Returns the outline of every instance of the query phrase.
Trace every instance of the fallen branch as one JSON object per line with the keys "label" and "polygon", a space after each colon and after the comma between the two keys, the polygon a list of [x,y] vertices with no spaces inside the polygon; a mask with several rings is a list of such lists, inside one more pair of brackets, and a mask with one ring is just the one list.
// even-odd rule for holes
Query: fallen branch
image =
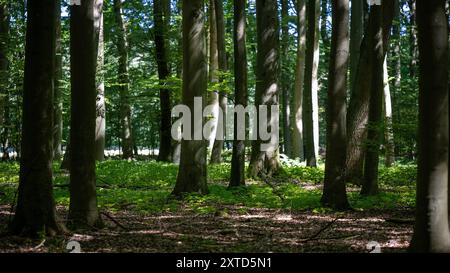
{"label": "fallen branch", "polygon": [[101,215],[103,215],[107,217],[107,218],[113,222],[118,226],[123,229],[128,231],[131,229],[124,227],[126,226],[124,226],[119,222],[112,217],[112,216],[105,212],[101,212]]}
{"label": "fallen branch", "polygon": [[45,238],[40,244],[33,248],[33,250],[36,250],[42,247],[42,245],[43,247],[46,241]]}
{"label": "fallen branch", "polygon": [[323,232],[332,226],[339,218],[335,218],[334,220],[330,222],[325,226],[322,228],[312,236],[306,239],[300,241],[303,243],[305,243],[314,240]]}

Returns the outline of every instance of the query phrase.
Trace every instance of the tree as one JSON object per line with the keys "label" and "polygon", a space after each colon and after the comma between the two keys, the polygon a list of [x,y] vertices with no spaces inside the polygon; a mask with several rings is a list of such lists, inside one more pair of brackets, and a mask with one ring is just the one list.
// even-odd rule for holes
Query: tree
{"label": "tree", "polygon": [[385,56],[383,67],[383,95],[384,129],[384,135],[385,157],[385,167],[391,167],[395,162],[395,146],[393,137],[392,108],[391,91],[389,83],[389,76],[388,69],[387,56]]}
{"label": "tree", "polygon": [[[256,87],[255,104],[259,106],[264,105],[268,106],[267,116],[270,118],[265,126],[266,132],[272,132],[272,130],[278,130],[279,118],[278,113],[272,113],[271,106],[278,106],[279,102],[278,67],[279,69],[278,42],[279,38],[277,10],[277,0],[256,1],[257,33],[257,55],[256,78]],[[259,133],[261,130],[259,122],[261,119],[261,113],[257,113],[258,131],[258,139],[253,142],[251,160],[249,168],[249,173],[251,177],[261,177],[270,176],[279,172],[281,168],[279,160],[279,145],[272,140],[262,141]],[[263,145],[268,145],[268,149],[262,149]]]}
{"label": "tree", "polygon": [[[54,129],[53,142],[54,156],[56,159],[60,159],[62,155],[62,144],[63,122],[62,111],[63,113],[62,88],[62,80],[63,58],[62,54],[61,19],[61,13],[60,11],[56,13],[56,31],[55,48],[56,52],[55,63],[55,71],[54,94]],[[60,7],[62,1],[58,0],[56,4]]]}
{"label": "tree", "polygon": [[[195,97],[204,98],[207,86],[206,63],[206,54],[204,30],[204,7],[203,0],[193,0],[191,1],[182,1],[183,31],[183,90],[182,103],[190,109],[191,113],[194,113],[194,101]],[[183,139],[181,146],[181,154],[179,170],[176,184],[172,194],[176,196],[180,196],[184,193],[195,192],[203,194],[208,193],[207,182],[206,143],[205,139],[199,140],[187,140]],[[195,115],[191,115],[190,123],[203,125],[204,121],[201,117],[196,120]],[[199,125],[192,132],[191,138],[194,139],[194,134],[198,134],[198,130],[202,131]]]}
{"label": "tree", "polygon": [[31,236],[53,235],[57,233],[66,232],[65,228],[57,219],[53,194],[52,171],[53,147],[53,92],[55,57],[56,14],[59,8],[56,0],[45,0],[41,1],[27,1],[27,18],[26,48],[24,86],[22,132],[22,152],[17,206],[15,215],[10,227],[11,232],[15,234]]}
{"label": "tree", "polygon": [[282,54],[281,61],[281,85],[280,85],[282,93],[282,109],[283,125],[284,153],[289,156],[292,155],[291,151],[292,145],[290,117],[290,91],[289,93],[290,86],[288,73],[289,43],[289,9],[288,0],[281,0],[281,30],[282,34],[281,41],[281,50]]}
{"label": "tree", "polygon": [[439,0],[417,1],[418,44],[419,48],[419,90],[419,153],[417,191],[416,219],[411,246],[411,250],[417,252],[450,252],[450,237],[448,215],[448,148],[449,142],[448,133],[449,129],[448,108],[449,81],[448,26],[448,18],[446,14],[445,1]]}
{"label": "tree", "polygon": [[416,0],[409,0],[407,1],[410,12],[409,24],[410,46],[410,55],[411,57],[409,67],[410,77],[415,77],[416,75],[417,68],[418,54],[418,41],[417,37],[416,18]]}
{"label": "tree", "polygon": [[[235,84],[235,105],[240,105],[247,108],[248,94],[248,86],[247,88],[248,76],[246,42],[246,0],[234,0],[234,33],[233,37],[234,41],[234,55],[235,63],[234,61]],[[230,187],[233,187],[245,185],[245,140],[237,140],[237,131],[238,125],[237,114],[234,115],[234,137],[232,158]]]}
{"label": "tree", "polygon": [[82,0],[80,5],[72,5],[70,9],[71,18],[70,25],[71,85],[71,97],[70,164],[70,202],[68,219],[74,228],[83,227],[89,227],[101,225],[101,219],[97,207],[96,184],[95,139],[96,117],[96,74],[98,38],[95,36],[99,33],[97,28],[99,17],[94,16],[99,12],[93,1]]}
{"label": "tree", "polygon": [[305,81],[303,107],[303,123],[304,133],[305,155],[308,166],[317,167],[318,147],[318,88],[318,77],[319,49],[319,19],[320,11],[319,0],[309,0],[307,7],[308,21],[308,26],[306,42],[306,53],[305,76]]}
{"label": "tree", "polygon": [[8,55],[9,31],[9,27],[10,23],[8,7],[6,2],[0,2],[0,137],[2,137],[3,155],[1,161],[9,159],[9,153],[7,152],[8,140],[7,142],[8,136],[9,102],[8,79],[8,68],[9,64]]}
{"label": "tree", "polygon": [[164,12],[164,8],[168,0],[155,0],[153,4],[154,12],[153,11],[155,26],[155,42],[156,60],[158,68],[158,74],[161,86],[160,91],[160,106],[161,110],[160,133],[160,146],[159,150],[158,161],[162,161],[169,162],[171,155],[171,98],[170,91],[164,87],[167,79],[170,75],[167,50],[168,45],[167,40],[167,33],[170,19],[168,14]]}
{"label": "tree", "polygon": [[356,74],[357,74],[358,63],[360,55],[361,43],[363,38],[364,30],[364,1],[356,0],[352,0],[351,11],[351,23],[350,30],[351,28],[350,41],[350,89],[354,88]]}
{"label": "tree", "polygon": [[349,21],[349,0],[332,0],[332,39],[330,59],[329,75],[327,117],[327,148],[330,152],[326,153],[325,178],[323,194],[321,202],[325,205],[333,207],[337,209],[347,209],[349,206],[346,193],[345,182],[346,132],[346,114],[347,84],[347,74],[349,54],[349,33],[348,29]]}
{"label": "tree", "polygon": [[97,19],[96,22],[96,29],[98,32],[95,36],[98,37],[97,46],[97,73],[96,84],[97,88],[96,111],[95,150],[95,154],[96,160],[100,161],[104,161],[104,157],[106,130],[106,109],[105,88],[104,79],[105,75],[104,68],[104,31],[103,8],[103,0],[95,0],[95,4],[96,6],[95,10],[99,13],[95,15]]}
{"label": "tree", "polygon": [[[219,82],[224,82],[224,74],[228,69],[225,39],[225,25],[224,20],[223,1],[219,0],[214,0],[215,2],[214,6],[216,15],[217,33],[218,62],[218,66],[220,74]],[[219,106],[221,109],[222,116],[218,115],[220,120],[224,126],[222,131],[216,131],[216,138],[215,138],[211,156],[211,163],[214,164],[221,163],[222,159],[222,154],[224,143],[224,137],[226,133],[226,121],[227,99],[227,95],[225,91],[221,90],[219,93]],[[219,138],[217,138],[217,134],[221,134]]]}
{"label": "tree", "polygon": [[128,58],[128,46],[127,33],[122,14],[122,0],[114,0],[114,11],[117,28],[117,48],[119,56],[119,65],[118,72],[119,76],[120,104],[120,115],[122,131],[121,134],[123,157],[125,159],[133,158],[133,142],[131,120],[131,108],[129,100],[130,95],[129,88]]}
{"label": "tree", "polygon": [[297,0],[297,24],[298,40],[297,55],[295,75],[294,100],[293,106],[294,122],[292,138],[292,157],[302,160],[304,159],[303,127],[303,96],[305,72],[306,41],[306,9],[305,0]]}

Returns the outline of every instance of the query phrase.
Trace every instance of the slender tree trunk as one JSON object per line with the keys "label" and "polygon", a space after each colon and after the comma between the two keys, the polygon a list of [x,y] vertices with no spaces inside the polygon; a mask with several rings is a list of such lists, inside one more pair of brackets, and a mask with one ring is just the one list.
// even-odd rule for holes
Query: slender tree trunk
{"label": "slender tree trunk", "polygon": [[128,63],[128,44],[126,27],[123,19],[122,10],[122,0],[114,0],[114,8],[115,18],[118,29],[118,34],[117,47],[119,55],[119,70],[120,108],[120,112],[122,132],[121,131],[122,144],[123,158],[128,159],[133,158],[133,143],[131,119],[131,113],[129,84]]}
{"label": "slender tree trunk", "polygon": [[154,8],[155,36],[155,42],[156,60],[158,67],[158,74],[161,86],[160,93],[160,107],[161,111],[160,132],[160,146],[159,150],[158,161],[162,161],[166,162],[170,161],[171,151],[171,98],[170,91],[164,87],[167,79],[170,75],[167,50],[168,45],[167,40],[166,33],[168,29],[168,24],[169,18],[167,18],[168,14],[164,11],[167,0],[155,0],[153,4]]}
{"label": "slender tree trunk", "polygon": [[[319,38],[320,33],[319,24],[318,21],[316,24],[314,46],[314,54],[312,78],[312,107],[313,121],[314,143],[314,151],[316,160],[318,160],[319,156],[320,127],[319,126],[319,71],[320,53]],[[320,7],[318,3],[315,7],[315,18],[320,18]]]}
{"label": "slender tree trunk", "polygon": [[[6,131],[4,125],[6,124],[5,119],[5,114],[6,106],[8,102],[8,67],[9,63],[8,58],[9,31],[9,17],[7,3],[3,2],[0,5],[0,137],[3,136],[2,131]],[[2,148],[5,150],[5,147]]]}
{"label": "slender tree trunk", "polygon": [[[215,5],[215,0],[210,0],[208,9],[209,15],[209,81],[212,86],[216,86],[219,82],[218,69],[219,71],[219,57],[218,46],[217,23],[217,19]],[[211,118],[215,121],[210,135],[208,149],[212,152],[213,148],[218,127],[219,119],[219,90],[214,90],[208,93],[208,104],[212,106],[213,110]]]}
{"label": "slender tree trunk", "polygon": [[[172,162],[176,164],[180,164],[181,148],[181,143],[182,142],[174,140],[172,144]],[[176,35],[178,36],[176,40],[177,44],[177,48],[178,54],[180,56],[180,60],[182,58],[183,50],[182,39],[182,35]],[[181,79],[182,77],[182,66],[183,66],[182,62],[177,59],[175,64],[176,68],[175,67],[177,78]],[[177,15],[181,15],[181,8],[182,2],[183,1],[179,0],[176,3],[177,11]],[[175,24],[179,30],[181,34],[182,32],[181,20],[177,19],[177,23]],[[174,101],[174,105],[178,103],[178,101]],[[182,17],[180,16],[176,16],[176,18]]]}
{"label": "slender tree trunk", "polygon": [[384,94],[383,98],[384,106],[384,132],[385,154],[385,167],[392,167],[395,162],[395,146],[393,136],[392,111],[391,91],[390,90],[388,68],[387,57],[386,55],[383,67],[383,80]]}
{"label": "slender tree trunk", "polygon": [[298,15],[297,20],[298,42],[297,55],[295,79],[294,102],[293,112],[295,116],[294,119],[294,123],[292,139],[292,158],[298,158],[302,161],[304,158],[303,127],[303,96],[305,73],[306,40],[306,9],[305,0],[297,0],[297,11]]}
{"label": "slender tree trunk", "polygon": [[411,244],[411,250],[418,252],[450,252],[450,238],[448,214],[448,150],[449,140],[448,99],[449,91],[448,86],[449,80],[448,27],[448,18],[445,12],[445,0],[431,0],[429,1],[417,1],[417,16],[419,39],[420,65],[419,126],[419,149],[416,220],[413,238]]}
{"label": "slender tree trunk", "polygon": [[418,40],[417,36],[416,19],[416,0],[408,0],[408,4],[410,11],[409,33],[410,37],[410,63],[409,67],[410,77],[412,78],[417,76],[418,54]]}
{"label": "slender tree trunk", "polygon": [[[218,59],[218,64],[220,73],[219,82],[224,82],[224,74],[228,69],[226,49],[225,38],[225,25],[224,20],[223,1],[219,0],[214,0],[215,2],[214,8],[215,7],[217,30],[217,37]],[[216,138],[215,138],[211,156],[211,164],[217,164],[222,162],[222,153],[224,145],[224,141],[226,133],[226,114],[228,101],[226,91],[219,91],[219,106],[221,110],[222,115],[223,116],[219,115],[219,122],[223,123],[222,130],[217,130],[216,133]],[[219,134],[220,138],[217,138],[217,134]]]}
{"label": "slender tree trunk", "polygon": [[96,182],[95,140],[96,116],[96,73],[98,37],[98,30],[95,25],[95,15],[99,15],[93,0],[82,0],[80,5],[71,5],[70,31],[71,37],[70,41],[71,65],[71,119],[70,142],[71,147],[70,156],[70,202],[68,219],[74,228],[100,226],[101,220],[97,207]]}
{"label": "slender tree trunk", "polygon": [[305,142],[305,155],[308,166],[315,167],[317,166],[317,154],[316,152],[318,144],[317,129],[317,125],[318,120],[316,116],[318,108],[317,104],[318,102],[317,93],[318,89],[317,74],[319,50],[317,44],[319,32],[318,31],[318,9],[320,12],[319,0],[309,0],[307,7],[308,21],[308,27],[306,43],[305,85],[304,93],[303,110],[304,144]]}
{"label": "slender tree trunk", "polygon": [[[234,61],[235,84],[235,104],[236,106],[240,105],[247,108],[248,98],[248,74],[247,61],[246,38],[246,0],[234,0],[234,55],[235,63]],[[234,135],[233,150],[231,168],[231,174],[230,187],[245,186],[245,140],[237,139],[238,126],[237,113],[234,116]]]}
{"label": "slender tree trunk", "polygon": [[105,142],[106,132],[106,104],[105,97],[104,74],[104,33],[103,10],[103,0],[96,0],[95,3],[98,14],[95,18],[96,18],[96,27],[98,30],[98,34],[96,34],[98,38],[97,47],[97,73],[96,83],[97,89],[96,112],[95,151],[96,160],[100,161],[104,161]]}
{"label": "slender tree trunk", "polygon": [[[394,5],[395,13],[395,18],[392,31],[393,39],[393,43],[394,43],[392,51],[391,59],[394,59],[393,64],[395,71],[395,77],[392,92],[392,104],[395,108],[396,112],[395,111],[396,116],[394,118],[394,112],[393,115],[392,122],[393,122],[401,117],[401,107],[396,107],[398,99],[397,97],[401,92],[402,71],[401,40],[400,32],[401,28],[400,4],[400,0],[396,0]],[[394,151],[394,157],[395,155],[395,149]]]}
{"label": "slender tree trunk", "polygon": [[[271,106],[279,106],[279,93],[278,74],[279,64],[278,47],[279,33],[278,29],[279,25],[277,14],[277,0],[256,1],[257,31],[257,57],[256,90],[255,103],[259,106],[264,105],[268,106],[268,123],[263,129],[267,132],[272,132],[272,130],[279,130],[279,117],[277,113],[272,113]],[[261,129],[258,123],[258,139],[253,142],[252,155],[249,170],[250,177],[261,177],[270,176],[279,172],[281,168],[279,160],[279,147],[278,142],[273,139],[262,141],[260,133]],[[261,119],[261,113],[257,114],[257,122],[259,123]]]}
{"label": "slender tree trunk", "polygon": [[55,57],[56,15],[58,6],[56,0],[45,0],[41,1],[27,1],[27,27],[23,106],[22,149],[21,164],[17,206],[14,218],[9,229],[15,234],[31,236],[53,235],[65,231],[64,227],[57,219],[53,194],[52,174],[53,144],[53,92]]}
{"label": "slender tree trunk", "polygon": [[347,79],[347,71],[348,67],[350,42],[349,37],[349,0],[332,0],[332,12],[333,16],[332,33],[332,40],[330,58],[328,96],[327,119],[327,150],[329,151],[326,155],[325,178],[323,194],[321,202],[325,205],[338,209],[345,209],[349,208],[346,192],[345,168],[346,146],[346,119]]}
{"label": "slender tree trunk", "polygon": [[282,101],[283,132],[284,146],[283,144],[285,154],[290,157],[292,156],[292,146],[291,127],[290,120],[291,122],[290,111],[290,88],[289,75],[288,75],[290,68],[288,67],[289,49],[289,9],[288,0],[281,0],[281,29],[282,33],[281,42],[281,50],[282,54],[281,58],[281,79]]}
{"label": "slender tree trunk", "polygon": [[[62,140],[63,124],[62,113],[63,109],[62,94],[62,88],[61,84],[62,78],[62,61],[61,28],[61,13],[60,11],[56,13],[56,44],[55,71],[54,94],[54,129],[53,140],[54,158],[59,160],[62,155]],[[58,0],[56,5],[60,6],[61,2],[62,1]]]}
{"label": "slender tree trunk", "polygon": [[357,72],[361,49],[361,45],[364,33],[364,1],[358,0],[352,0],[351,11],[351,21],[350,54],[350,89],[354,89],[355,80]]}
{"label": "slender tree trunk", "polygon": [[[183,96],[182,103],[190,108],[191,113],[195,113],[194,104],[194,98],[204,98],[206,94],[207,84],[207,68],[204,21],[204,0],[191,0],[182,2],[183,16]],[[207,182],[206,140],[184,140],[183,138],[181,146],[181,154],[180,165],[176,184],[172,194],[176,196],[180,196],[184,193],[194,192],[204,194],[208,193]],[[192,114],[190,121],[193,127],[191,138],[194,139],[194,135],[198,134],[202,135],[202,129],[204,122],[203,117]]]}

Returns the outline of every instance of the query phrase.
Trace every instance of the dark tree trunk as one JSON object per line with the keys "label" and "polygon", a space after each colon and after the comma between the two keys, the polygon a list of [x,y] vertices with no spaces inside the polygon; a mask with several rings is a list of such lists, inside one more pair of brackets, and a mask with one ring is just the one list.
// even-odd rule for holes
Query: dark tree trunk
{"label": "dark tree trunk", "polygon": [[[234,0],[234,55],[235,63],[234,61],[235,84],[235,105],[242,105],[244,108],[247,107],[248,95],[248,89],[247,85],[248,81],[247,55],[246,46],[246,0]],[[234,137],[231,170],[231,176],[230,187],[235,187],[245,185],[245,140],[237,140],[238,122],[236,113],[234,116]]]}
{"label": "dark tree trunk", "polygon": [[[224,82],[224,74],[228,69],[225,39],[225,27],[224,20],[223,1],[215,0],[215,9],[217,29],[217,37],[218,59],[218,67],[221,74],[219,78],[219,82]],[[218,131],[216,132],[222,134],[220,139],[215,139],[212,151],[211,158],[211,164],[217,164],[222,162],[222,153],[224,145],[224,141],[226,133],[226,121],[227,99],[227,94],[223,91],[219,91],[219,106],[221,109],[223,116],[219,116],[219,120],[222,122],[223,126],[222,132]]]}
{"label": "dark tree trunk", "polygon": [[[183,17],[183,88],[182,103],[188,107],[194,114],[194,98],[199,97],[204,99],[207,87],[207,66],[205,40],[204,17],[204,0],[182,1]],[[180,166],[176,184],[172,194],[176,196],[180,196],[184,193],[194,192],[204,194],[208,193],[207,181],[206,146],[206,140],[182,140]],[[202,131],[202,126],[205,120],[201,117],[196,118],[193,113],[191,116],[191,123],[193,127],[191,138],[194,139],[194,135],[200,133],[196,130]]]}
{"label": "dark tree trunk", "polygon": [[358,0],[352,0],[351,11],[351,21],[350,54],[350,88],[354,87],[355,80],[357,72],[361,49],[361,45],[364,33],[364,1]]}
{"label": "dark tree trunk", "polygon": [[417,16],[420,59],[420,71],[419,120],[419,152],[417,189],[416,220],[413,238],[411,244],[411,250],[418,252],[450,252],[450,237],[448,215],[448,152],[449,138],[448,99],[449,91],[448,87],[449,79],[448,28],[448,18],[445,12],[445,0],[431,0],[429,1],[417,1]]}
{"label": "dark tree trunk", "polygon": [[[63,124],[62,113],[63,109],[62,92],[62,83],[61,85],[62,78],[63,60],[62,56],[61,33],[61,12],[57,10],[56,17],[56,49],[55,66],[54,99],[54,127],[53,140],[54,158],[58,160],[61,159],[62,153],[62,142]],[[59,7],[61,3],[61,0],[56,1]]]}
{"label": "dark tree trunk", "polygon": [[96,0],[95,3],[98,14],[95,18],[96,18],[96,28],[99,32],[95,35],[98,37],[97,46],[97,74],[96,83],[97,89],[96,112],[96,122],[95,145],[95,154],[96,160],[100,161],[104,160],[105,141],[106,135],[106,103],[105,99],[104,70],[104,33],[103,10],[103,0]]}
{"label": "dark tree trunk", "polygon": [[[279,62],[278,49],[279,33],[278,29],[279,25],[277,13],[277,0],[256,1],[257,31],[257,46],[256,87],[255,104],[259,106],[262,105],[267,105],[268,110],[267,112],[268,116],[267,120],[272,122],[267,123],[266,132],[272,132],[272,130],[278,130],[279,119],[278,115],[272,114],[271,105],[279,106],[279,93],[278,76]],[[253,142],[251,160],[249,170],[250,177],[261,177],[270,176],[279,172],[281,166],[279,160],[279,145],[270,140],[266,141],[262,141],[258,131],[258,139]],[[257,122],[259,123],[261,116],[259,112],[257,115]],[[268,149],[262,149],[263,145]],[[260,126],[258,123],[258,130]]]}
{"label": "dark tree trunk", "polygon": [[8,67],[9,63],[8,56],[9,34],[9,19],[8,8],[6,3],[2,2],[0,5],[0,138],[0,142],[3,146],[3,153],[2,160],[7,160],[9,155],[6,151],[7,147],[7,138],[8,133],[7,124],[7,119],[9,119],[7,113],[7,109],[9,101],[8,82]]}
{"label": "dark tree trunk", "polygon": [[53,94],[55,53],[56,15],[58,7],[56,0],[45,0],[41,1],[27,1],[27,25],[24,86],[22,132],[22,153],[17,207],[14,218],[9,229],[15,234],[34,236],[51,235],[65,231],[64,227],[57,219],[53,194],[52,175],[53,141]]}
{"label": "dark tree trunk", "polygon": [[128,44],[126,27],[124,23],[122,12],[122,0],[114,0],[114,12],[118,31],[117,36],[117,46],[119,57],[119,72],[120,105],[121,133],[123,157],[125,159],[133,158],[133,139],[132,134],[131,113],[129,84],[128,61]]}
{"label": "dark tree trunk", "polygon": [[330,56],[328,95],[327,120],[327,150],[330,151],[326,155],[324,191],[321,202],[325,205],[338,209],[347,209],[349,206],[346,193],[345,167],[346,147],[346,118],[347,78],[347,72],[349,56],[349,33],[348,29],[349,21],[349,0],[332,0],[332,15],[333,19],[332,28],[332,40]]}
{"label": "dark tree trunk", "polygon": [[164,12],[164,6],[168,0],[155,0],[153,4],[154,8],[155,36],[155,44],[156,58],[158,69],[158,74],[161,86],[160,93],[160,107],[161,111],[160,130],[160,146],[159,150],[158,161],[169,162],[171,159],[171,152],[172,146],[171,139],[171,98],[170,91],[164,87],[167,79],[170,75],[167,50],[168,45],[167,40],[168,23],[170,19],[167,13]]}
{"label": "dark tree trunk", "polygon": [[79,6],[75,5],[71,6],[70,31],[71,37],[70,41],[71,65],[71,119],[70,142],[71,147],[70,156],[70,192],[69,221],[74,228],[85,227],[92,227],[102,224],[97,207],[96,182],[95,140],[96,116],[96,88],[97,40],[98,29],[95,26],[95,8],[94,1],[82,0]]}

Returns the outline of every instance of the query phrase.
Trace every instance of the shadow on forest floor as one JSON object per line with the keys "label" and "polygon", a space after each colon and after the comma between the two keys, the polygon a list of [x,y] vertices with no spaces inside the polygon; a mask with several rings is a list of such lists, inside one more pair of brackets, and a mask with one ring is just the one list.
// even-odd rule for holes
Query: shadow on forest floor
{"label": "shadow on forest floor", "polygon": [[[270,252],[281,253],[326,252],[367,252],[366,247],[369,242],[375,241],[380,244],[382,252],[405,252],[412,235],[413,224],[409,222],[396,222],[391,219],[413,218],[413,210],[389,210],[355,211],[340,213],[291,212],[278,209],[249,209],[244,213],[237,207],[225,206],[221,211],[206,215],[178,212],[174,213],[170,212],[155,214],[136,213],[131,211],[109,212],[103,215],[106,227],[101,230],[77,233],[70,236],[58,236],[47,240],[43,245],[36,249],[40,242],[18,237],[0,237],[0,252],[66,252],[67,242],[74,240],[80,243],[82,252],[144,252],[148,253],[209,252]],[[0,225],[4,230],[10,215],[10,207],[0,205]],[[58,207],[59,215],[66,215],[65,207]]]}

